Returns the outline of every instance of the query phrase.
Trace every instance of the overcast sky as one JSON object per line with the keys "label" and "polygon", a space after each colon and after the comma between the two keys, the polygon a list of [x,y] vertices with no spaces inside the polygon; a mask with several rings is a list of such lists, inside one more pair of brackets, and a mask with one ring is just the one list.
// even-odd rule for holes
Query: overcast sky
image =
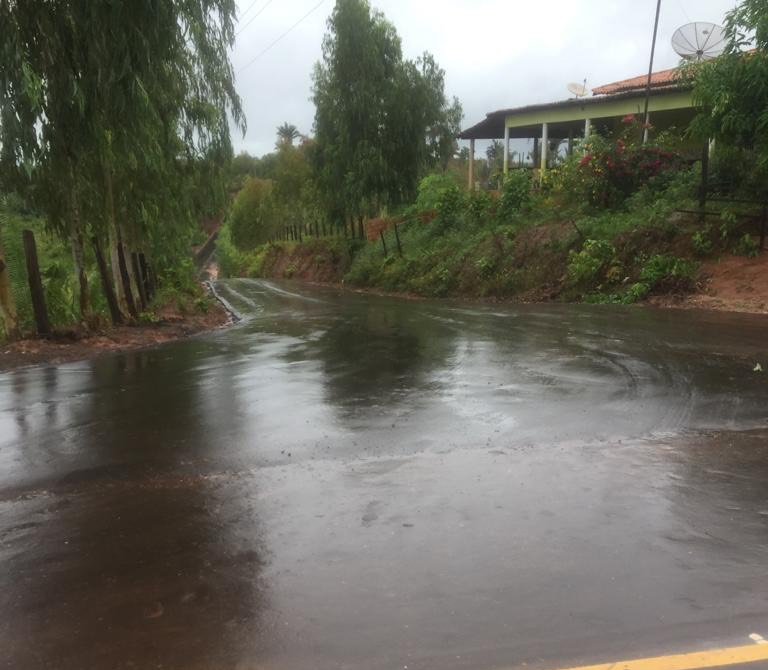
{"label": "overcast sky", "polygon": [[[568,98],[567,83],[586,80],[589,88],[647,72],[656,0],[371,0],[396,27],[402,39],[404,55],[412,59],[429,50],[446,71],[446,93],[460,97],[465,113],[463,128],[476,124],[488,111]],[[235,150],[261,155],[274,149],[276,127],[285,121],[295,124],[303,134],[311,134],[314,109],[310,100],[312,68],[321,56],[321,41],[335,0],[326,0],[292,31],[273,44],[319,4],[317,0],[237,0],[240,11],[237,44],[232,57],[248,123],[248,134],[234,133]],[[663,0],[655,69],[675,67],[679,60],[669,44],[674,30],[685,22],[704,21],[722,23],[723,15],[736,4],[736,0]]]}

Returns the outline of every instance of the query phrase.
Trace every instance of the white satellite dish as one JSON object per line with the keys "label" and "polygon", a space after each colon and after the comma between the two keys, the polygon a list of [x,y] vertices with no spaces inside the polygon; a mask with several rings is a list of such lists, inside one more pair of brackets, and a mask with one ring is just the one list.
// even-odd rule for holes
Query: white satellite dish
{"label": "white satellite dish", "polygon": [[570,83],[567,87],[568,91],[574,95],[578,98],[586,96],[588,92],[586,85],[586,79],[584,84],[574,83]]}
{"label": "white satellite dish", "polygon": [[672,40],[672,45],[675,52],[685,60],[700,62],[713,59],[723,53],[726,41],[725,31],[722,27],[714,23],[702,22],[693,22],[680,27],[674,34]]}

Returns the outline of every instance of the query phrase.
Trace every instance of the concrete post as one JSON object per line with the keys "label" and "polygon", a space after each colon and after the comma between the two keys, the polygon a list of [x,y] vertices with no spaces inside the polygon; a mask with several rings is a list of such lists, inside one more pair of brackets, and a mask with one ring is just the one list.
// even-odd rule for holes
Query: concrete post
{"label": "concrete post", "polygon": [[585,140],[589,138],[591,130],[591,121],[590,119],[586,119],[585,124],[584,134],[584,138]]}
{"label": "concrete post", "polygon": [[548,147],[549,135],[548,123],[542,123],[541,157],[540,179],[543,182],[548,165]]}
{"label": "concrete post", "polygon": [[468,181],[468,189],[470,192],[474,190],[474,170],[475,148],[475,140],[471,138],[470,143],[469,158]]}
{"label": "concrete post", "polygon": [[510,142],[510,128],[505,125],[504,146],[504,154],[503,173],[506,177],[509,171]]}

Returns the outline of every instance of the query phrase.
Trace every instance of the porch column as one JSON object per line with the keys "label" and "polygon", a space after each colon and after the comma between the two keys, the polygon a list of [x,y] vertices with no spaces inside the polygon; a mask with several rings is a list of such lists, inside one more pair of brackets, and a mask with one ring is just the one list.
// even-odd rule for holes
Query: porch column
{"label": "porch column", "polygon": [[504,154],[503,173],[506,177],[509,171],[510,140],[510,129],[505,123],[504,146]]}
{"label": "porch column", "polygon": [[584,138],[585,140],[589,138],[591,130],[591,119],[586,119],[585,124],[584,134]]}
{"label": "porch column", "polygon": [[541,157],[541,162],[540,177],[542,181],[546,172],[548,164],[548,139],[549,141],[548,132],[549,132],[548,123],[542,123]]}
{"label": "porch column", "polygon": [[470,143],[469,158],[468,181],[468,188],[470,192],[474,190],[474,170],[475,148],[475,140],[471,138]]}

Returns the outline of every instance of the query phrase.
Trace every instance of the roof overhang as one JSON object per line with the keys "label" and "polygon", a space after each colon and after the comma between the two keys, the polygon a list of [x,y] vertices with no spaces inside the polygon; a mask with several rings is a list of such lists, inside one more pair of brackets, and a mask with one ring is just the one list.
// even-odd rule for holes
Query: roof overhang
{"label": "roof overhang", "polygon": [[[537,104],[516,108],[500,110],[488,114],[484,120],[461,133],[459,138],[480,140],[504,138],[505,127],[510,128],[510,138],[527,138],[539,136],[542,123],[567,126],[588,120],[599,121],[634,114],[642,114],[645,102],[645,94],[641,91],[629,91],[623,93],[568,100],[544,104]],[[652,90],[649,103],[649,112],[654,113],[678,110],[693,109],[692,90],[687,86],[672,86]]]}

